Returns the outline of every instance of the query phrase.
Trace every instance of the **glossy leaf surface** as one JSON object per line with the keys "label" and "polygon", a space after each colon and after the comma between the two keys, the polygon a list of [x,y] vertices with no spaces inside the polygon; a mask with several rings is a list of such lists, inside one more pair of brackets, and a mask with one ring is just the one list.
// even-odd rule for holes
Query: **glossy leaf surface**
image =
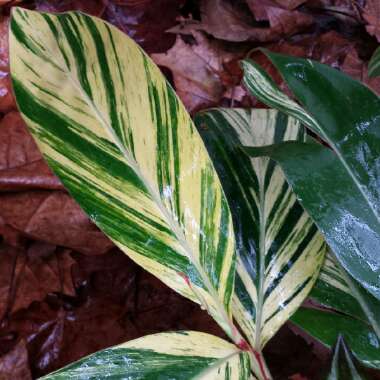
{"label": "glossy leaf surface", "polygon": [[351,349],[359,360],[365,365],[369,367],[380,369],[380,340],[370,326],[362,321],[343,314],[333,313],[329,311],[324,311],[316,309],[312,309],[301,307],[291,318],[292,322],[306,331],[328,348],[333,349],[335,342],[340,334],[344,334],[345,339]]}
{"label": "glossy leaf surface", "polygon": [[254,348],[260,350],[304,300],[314,283],[318,274],[326,248],[322,237],[313,223],[297,201],[280,168],[275,162],[265,157],[250,159],[243,151],[243,146],[248,145],[262,146],[288,140],[304,140],[304,131],[296,120],[274,110],[216,109],[198,114],[195,120],[219,174],[233,214],[239,256],[233,308],[233,314]]}
{"label": "glossy leaf surface", "polygon": [[368,67],[368,73],[369,77],[375,77],[380,75],[380,47],[376,49],[371,58]]}
{"label": "glossy leaf surface", "polygon": [[325,262],[322,268],[318,279],[310,294],[311,299],[318,302],[322,306],[329,308],[361,320],[372,327],[380,340],[380,302],[362,287],[353,279],[348,275],[332,255],[330,253],[326,258]]}
{"label": "glossy leaf surface", "polygon": [[238,350],[235,346],[221,339],[208,334],[196,332],[180,332],[176,333],[164,333],[151,335],[108,349],[100,351],[65,367],[42,378],[48,380],[66,380],[109,379],[152,380],[165,379],[188,380],[192,379],[207,380],[227,380],[231,379],[248,380],[250,376],[250,363],[248,354]]}
{"label": "glossy leaf surface", "polygon": [[326,380],[364,380],[368,379],[365,373],[345,342],[343,337],[339,336],[334,350],[334,354],[331,365],[331,369],[329,374]]}
{"label": "glossy leaf surface", "polygon": [[[284,77],[288,85],[305,108],[305,110],[282,93],[259,67],[248,62],[245,63],[245,82],[262,101],[296,117],[316,133],[332,147],[336,155],[326,148],[310,147],[309,152],[306,146],[289,148],[289,160],[300,167],[292,174],[285,173],[289,182],[302,181],[302,186],[292,187],[303,205],[325,236],[326,240],[345,269],[369,291],[376,297],[380,299],[380,257],[377,253],[380,245],[380,107],[380,99],[365,86],[336,70],[313,61],[270,53],[266,53]],[[288,176],[293,174],[298,177],[292,179]]]}
{"label": "glossy leaf surface", "polygon": [[58,15],[39,13],[13,7],[10,38],[10,56],[13,85],[19,108],[48,163],[80,205],[100,228],[130,257],[173,289],[203,306],[234,340],[236,333],[229,319],[234,283],[235,261],[235,243],[230,211],[215,170],[200,137],[184,107],[155,65],[130,38],[114,27],[97,18],[74,12]]}

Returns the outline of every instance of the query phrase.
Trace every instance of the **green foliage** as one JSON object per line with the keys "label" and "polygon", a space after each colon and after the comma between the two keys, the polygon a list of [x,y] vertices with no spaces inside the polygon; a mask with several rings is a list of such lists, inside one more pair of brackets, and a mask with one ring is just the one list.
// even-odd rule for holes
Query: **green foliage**
{"label": "green foliage", "polygon": [[[359,347],[356,340],[362,330],[368,336],[379,333],[378,315],[380,294],[380,259],[375,249],[380,245],[380,171],[379,98],[362,85],[327,67],[314,62],[267,53],[306,110],[282,94],[266,74],[254,63],[245,62],[245,83],[260,99],[290,116],[274,110],[212,110],[199,114],[196,119],[203,141],[186,110],[156,66],[130,38],[102,20],[75,12],[55,15],[14,8],[10,28],[10,62],[13,85],[18,107],[46,160],[72,195],[93,220],[128,256],[182,295],[198,303],[213,317],[233,343],[199,332],[181,332],[150,335],[92,355],[49,375],[45,379],[127,378],[132,379],[252,379],[267,380],[271,378],[262,355],[264,345],[300,306],[316,281],[326,252],[326,245],[317,227],[322,232],[338,260],[331,265],[329,257],[311,297],[336,312],[323,315],[301,308],[291,319],[331,348],[338,333],[346,332],[355,354],[364,363],[376,367],[378,351],[365,344]],[[341,357],[350,369],[353,362],[341,339],[337,347],[333,368],[340,368]],[[319,135],[333,150],[307,139],[300,122]],[[339,321],[330,329],[326,329],[331,321]]]}

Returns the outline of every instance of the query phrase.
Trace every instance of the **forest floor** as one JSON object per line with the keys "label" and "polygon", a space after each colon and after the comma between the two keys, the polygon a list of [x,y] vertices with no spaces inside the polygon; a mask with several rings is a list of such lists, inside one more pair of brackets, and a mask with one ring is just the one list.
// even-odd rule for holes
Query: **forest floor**
{"label": "forest floor", "polygon": [[[380,79],[369,79],[367,75],[368,61],[380,40],[380,0],[98,0],[8,1],[0,0],[1,11],[0,26],[0,341],[0,380],[28,380],[45,374],[97,350],[151,333],[170,330],[187,329],[203,331],[224,336],[209,316],[196,305],[178,295],[128,259],[92,224],[47,167],[19,115],[11,92],[8,63],[8,28],[10,8],[15,4],[32,9],[58,12],[70,10],[80,10],[106,19],[136,40],[160,66],[191,113],[210,107],[264,107],[257,100],[249,95],[241,85],[242,74],[239,63],[242,58],[250,57],[262,64],[286,91],[279,76],[256,48],[264,46],[274,51],[314,59],[337,68],[362,81],[380,94]],[[275,379],[307,380],[322,379],[329,366],[329,352],[298,334],[293,326],[286,324],[267,346],[265,354]]]}

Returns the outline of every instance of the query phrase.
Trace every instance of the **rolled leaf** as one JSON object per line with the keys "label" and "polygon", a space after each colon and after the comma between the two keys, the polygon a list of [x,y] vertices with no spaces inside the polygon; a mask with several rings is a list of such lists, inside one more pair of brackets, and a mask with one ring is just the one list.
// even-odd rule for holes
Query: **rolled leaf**
{"label": "rolled leaf", "polygon": [[363,380],[370,379],[366,376],[365,372],[356,359],[346,344],[342,336],[339,337],[334,350],[334,355],[332,360],[331,369],[329,374],[326,380]]}
{"label": "rolled leaf", "polygon": [[184,331],[185,332],[163,333],[146,336],[115,347],[100,351],[41,378],[45,380],[74,380],[105,379],[110,378],[114,379],[143,380],[169,379],[184,380],[194,379],[201,380],[228,380],[233,379],[246,380],[250,379],[250,361],[249,356],[246,352],[240,351],[233,345],[221,339],[208,334],[198,332]]}
{"label": "rolled leaf", "polygon": [[380,75],[380,47],[378,47],[373,54],[369,62],[368,69],[368,76],[371,77],[375,77]]}
{"label": "rolled leaf", "polygon": [[251,159],[242,151],[245,145],[266,145],[288,140],[303,140],[305,136],[304,130],[296,120],[274,110],[215,109],[197,114],[195,121],[218,171],[231,208],[234,222],[238,252],[238,261],[233,312],[234,316],[253,347],[260,351],[266,343],[297,309],[307,295],[318,275],[324,256],[326,246],[322,237],[316,227],[297,201],[280,168],[275,162],[265,157]]}
{"label": "rolled leaf", "polygon": [[[266,75],[253,76],[261,70],[246,61],[245,82],[261,100],[297,118],[316,133],[333,148],[335,155],[331,152],[319,163],[319,153],[315,152],[314,158],[304,156],[308,153],[302,147],[302,153],[295,148],[289,151],[290,159],[298,162],[299,169],[296,175],[305,177],[302,194],[298,192],[300,188],[294,190],[305,208],[316,223],[340,262],[349,273],[374,296],[380,299],[380,257],[378,253],[380,240],[380,98],[365,86],[336,70],[313,61],[266,52],[268,56],[279,70],[288,85],[302,104],[305,110],[282,93]],[[321,178],[334,173],[340,177],[324,178],[321,184],[314,174]],[[337,170],[328,170],[326,158],[331,165],[337,165]],[[308,191],[307,202],[303,197]],[[286,173],[288,180],[292,181]],[[306,167],[303,160],[307,161]]]}
{"label": "rolled leaf", "polygon": [[57,15],[36,12],[13,7],[10,29],[10,63],[13,86],[19,109],[48,163],[75,199],[99,227],[131,258],[176,291],[206,308],[228,335],[235,339],[237,333],[230,320],[230,306],[234,284],[235,260],[235,242],[230,211],[216,172],[199,135],[184,107],[155,65],[130,38],[116,28],[97,18],[74,12]]}

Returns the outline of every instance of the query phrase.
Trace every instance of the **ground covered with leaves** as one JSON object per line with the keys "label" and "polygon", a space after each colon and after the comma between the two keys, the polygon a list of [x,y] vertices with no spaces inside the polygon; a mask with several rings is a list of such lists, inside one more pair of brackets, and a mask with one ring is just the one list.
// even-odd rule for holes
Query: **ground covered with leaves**
{"label": "ground covered with leaves", "polygon": [[[0,380],[25,380],[38,377],[94,351],[154,332],[183,329],[192,329],[224,336],[211,318],[196,305],[176,294],[128,259],[95,227],[68,194],[43,160],[16,109],[10,86],[8,54],[8,27],[10,10],[15,4],[32,9],[57,12],[80,10],[106,19],[137,41],[162,69],[191,113],[214,106],[241,107],[263,107],[241,85],[242,74],[239,63],[242,58],[250,57],[262,64],[285,90],[280,78],[257,48],[264,46],[274,51],[315,59],[339,69],[369,85],[375,92],[380,93],[380,79],[369,79],[367,73],[368,60],[380,41],[380,0],[73,0],[33,1],[1,1],[0,38],[0,364]],[[328,366],[329,353],[320,346],[300,335],[293,326],[287,324],[268,345],[265,353],[275,379],[322,379]]]}

